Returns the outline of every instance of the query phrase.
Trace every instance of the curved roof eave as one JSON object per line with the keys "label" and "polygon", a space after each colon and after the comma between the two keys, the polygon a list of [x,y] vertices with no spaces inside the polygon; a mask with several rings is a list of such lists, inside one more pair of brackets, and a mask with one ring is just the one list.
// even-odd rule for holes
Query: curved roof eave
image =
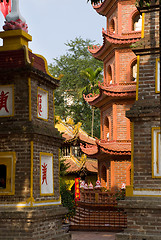
{"label": "curved roof eave", "polygon": [[102,32],[103,38],[107,40],[105,41],[111,43],[109,44],[120,45],[129,45],[136,42],[141,39],[141,31],[134,31],[127,33],[122,34],[120,35],[113,33],[112,33],[107,30],[106,31],[103,27]]}
{"label": "curved roof eave", "polygon": [[102,28],[103,42],[102,46],[93,45],[92,48],[88,47],[88,51],[93,55],[93,57],[99,60],[103,61],[104,57],[105,57],[104,54],[105,52],[111,44],[107,41],[106,42],[106,38],[104,34],[103,35],[103,30]]}
{"label": "curved roof eave", "polygon": [[113,46],[114,49],[116,46],[125,45],[130,45],[140,40],[141,36],[141,32],[133,32],[121,35],[119,35],[111,33],[103,28],[102,30],[103,42],[102,46],[93,45],[90,49],[90,47],[88,47],[89,52],[93,55],[93,57],[99,60],[101,60],[103,61],[106,56],[105,52],[111,46]]}
{"label": "curved roof eave", "polygon": [[124,98],[124,97],[135,98],[136,96],[136,83],[130,84],[126,83],[128,84],[115,84],[107,86],[105,86],[101,84],[99,84],[99,87],[100,93],[96,95],[96,94],[94,95],[91,93],[87,95],[88,96],[83,95],[85,101],[92,106],[99,107],[98,104],[99,102],[103,100],[107,97]]}
{"label": "curved roof eave", "polygon": [[131,154],[131,142],[125,143],[121,143],[114,141],[110,141],[103,144],[104,143],[100,143],[102,142],[98,140],[96,146],[86,145],[86,147],[85,148],[82,144],[81,147],[81,149],[86,155],[91,157],[95,156],[96,157],[102,153],[105,154],[116,156],[122,156],[122,155],[126,156],[130,156]]}
{"label": "curved roof eave", "polygon": [[101,3],[96,4],[98,5],[93,5],[93,7],[96,11],[97,13],[103,16],[106,16],[106,12],[108,12],[106,10],[108,6],[111,1],[109,0],[105,0]]}

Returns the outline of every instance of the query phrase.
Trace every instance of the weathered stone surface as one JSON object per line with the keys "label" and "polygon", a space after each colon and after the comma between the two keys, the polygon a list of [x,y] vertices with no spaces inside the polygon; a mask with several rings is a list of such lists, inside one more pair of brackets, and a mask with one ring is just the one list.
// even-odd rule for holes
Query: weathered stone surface
{"label": "weathered stone surface", "polygon": [[62,228],[62,218],[66,211],[63,207],[59,206],[54,206],[50,207],[27,208],[20,209],[18,208],[0,208],[0,220],[1,218],[0,227],[0,239],[7,240],[19,240],[23,239],[28,240],[40,240],[44,239],[53,240],[67,240],[71,239],[70,234],[64,232]]}

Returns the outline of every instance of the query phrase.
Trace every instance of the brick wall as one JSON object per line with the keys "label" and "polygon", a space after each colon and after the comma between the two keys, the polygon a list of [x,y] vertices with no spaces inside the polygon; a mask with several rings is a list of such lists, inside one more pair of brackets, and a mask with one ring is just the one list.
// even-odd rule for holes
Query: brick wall
{"label": "brick wall", "polygon": [[101,138],[103,139],[107,139],[106,135],[105,137],[105,131],[106,133],[105,128],[106,130],[105,121],[107,117],[109,120],[109,124],[110,136],[110,140],[114,139],[113,138],[113,113],[112,106],[109,106],[109,107],[103,110],[102,110],[101,114],[102,122],[102,127]]}
{"label": "brick wall", "polygon": [[32,240],[30,239],[37,240],[47,239],[50,240],[67,240],[71,239],[70,235],[69,233],[65,233],[62,229],[62,220],[61,220],[64,213],[64,209],[61,207],[56,206],[54,207],[43,207],[34,210],[29,208],[27,209],[10,209],[2,210],[0,207],[0,215],[1,217],[3,213],[3,217],[1,219],[0,230],[1,234],[0,235],[0,239],[13,240]]}
{"label": "brick wall", "polygon": [[121,5],[122,5],[121,13],[122,15],[122,33],[132,32],[131,31],[133,30],[129,27],[131,26],[130,21],[132,22],[131,14],[136,10],[135,3],[137,2],[134,0],[130,0],[132,1],[122,1]]}
{"label": "brick wall", "polygon": [[128,48],[129,49],[121,49],[117,52],[119,52],[119,61],[118,59],[119,63],[118,62],[119,66],[119,71],[118,73],[119,83],[125,82],[129,82],[132,80],[130,79],[131,73],[131,66],[132,60],[136,58],[136,56],[132,51],[132,50]]}
{"label": "brick wall", "polygon": [[114,171],[115,180],[114,178],[115,184],[115,186],[119,187],[120,188],[121,188],[123,183],[126,185],[127,179],[127,169],[129,165],[131,165],[129,161],[130,159],[129,160],[125,160],[115,161],[114,166],[115,166]]}

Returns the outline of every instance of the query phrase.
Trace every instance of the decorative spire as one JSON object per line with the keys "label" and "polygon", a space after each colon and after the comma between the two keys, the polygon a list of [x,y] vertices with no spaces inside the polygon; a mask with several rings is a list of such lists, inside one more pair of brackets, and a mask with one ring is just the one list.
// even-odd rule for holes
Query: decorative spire
{"label": "decorative spire", "polygon": [[5,31],[10,30],[14,30],[21,29],[27,32],[28,32],[28,27],[25,20],[20,13],[19,6],[19,0],[12,0],[12,6],[11,11],[6,17],[5,26],[4,24],[3,28]]}

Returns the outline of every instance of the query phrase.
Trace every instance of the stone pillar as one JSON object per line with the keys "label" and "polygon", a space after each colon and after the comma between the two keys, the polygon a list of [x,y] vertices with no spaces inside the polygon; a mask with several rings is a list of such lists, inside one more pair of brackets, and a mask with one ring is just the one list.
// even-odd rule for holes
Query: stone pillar
{"label": "stone pillar", "polygon": [[0,36],[3,40],[3,45],[0,49],[0,147],[0,239],[7,240],[38,240],[42,239],[55,240],[67,240],[71,239],[70,234],[66,233],[62,230],[62,219],[67,211],[62,207],[59,189],[59,149],[63,140],[54,126],[54,90],[59,84],[59,80],[51,76],[48,71],[46,61],[43,57],[33,54],[28,47],[28,42],[32,40],[31,36],[22,30],[10,30],[12,31],[1,32]]}
{"label": "stone pillar", "polygon": [[120,201],[119,205],[125,208],[127,215],[127,229],[122,233],[117,234],[116,239],[119,240],[157,240],[161,239],[161,163],[160,140],[160,71],[159,48],[159,2],[149,7],[144,7],[140,10],[142,14],[143,22],[142,39],[131,47],[137,56],[137,84],[136,101],[131,110],[127,112],[127,117],[131,119],[133,135],[132,140],[132,158],[131,181],[131,186],[126,187],[126,197],[125,201]]}

